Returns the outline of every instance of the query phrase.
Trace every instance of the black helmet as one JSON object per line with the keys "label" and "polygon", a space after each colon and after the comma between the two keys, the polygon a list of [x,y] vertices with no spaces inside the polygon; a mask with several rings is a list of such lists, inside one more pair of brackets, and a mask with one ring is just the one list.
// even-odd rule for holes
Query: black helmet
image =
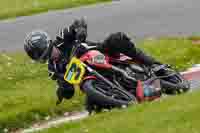
{"label": "black helmet", "polygon": [[34,60],[43,63],[49,58],[52,48],[51,40],[47,33],[43,31],[33,31],[27,35],[24,42],[24,49],[28,55],[30,57]]}

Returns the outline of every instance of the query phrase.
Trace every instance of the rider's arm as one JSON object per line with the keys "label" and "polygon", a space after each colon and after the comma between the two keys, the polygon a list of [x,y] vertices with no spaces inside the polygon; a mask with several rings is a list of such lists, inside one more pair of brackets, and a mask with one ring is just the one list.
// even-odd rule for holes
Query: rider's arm
{"label": "rider's arm", "polygon": [[57,72],[55,65],[51,60],[49,60],[48,65],[48,73],[49,77],[53,80],[61,79],[62,81],[64,78],[64,73],[61,73]]}
{"label": "rider's arm", "polygon": [[55,74],[55,72],[56,74],[55,69],[53,65],[53,63],[50,59],[48,62],[48,73],[49,77],[53,80],[56,80]]}

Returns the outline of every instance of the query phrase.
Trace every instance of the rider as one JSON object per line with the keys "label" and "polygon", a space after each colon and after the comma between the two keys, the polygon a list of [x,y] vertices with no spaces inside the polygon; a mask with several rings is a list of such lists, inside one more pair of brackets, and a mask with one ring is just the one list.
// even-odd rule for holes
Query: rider
{"label": "rider", "polygon": [[49,75],[52,80],[57,80],[58,88],[57,87],[58,105],[64,98],[69,99],[74,95],[74,90],[73,86],[66,82],[63,79],[66,68],[65,67],[68,62],[68,58],[70,57],[70,53],[76,40],[80,40],[82,42],[86,42],[92,45],[96,45],[99,50],[103,52],[106,51],[110,54],[122,53],[135,59],[147,66],[152,66],[155,64],[160,64],[159,62],[144,53],[139,49],[135,47],[135,45],[125,33],[119,32],[111,34],[102,42],[96,43],[87,41],[87,23],[83,18],[77,19],[67,28],[62,29],[59,34],[53,42],[45,31],[34,31],[28,34],[25,40],[24,48],[27,54],[34,60],[41,62],[46,62],[48,59],[48,65]]}

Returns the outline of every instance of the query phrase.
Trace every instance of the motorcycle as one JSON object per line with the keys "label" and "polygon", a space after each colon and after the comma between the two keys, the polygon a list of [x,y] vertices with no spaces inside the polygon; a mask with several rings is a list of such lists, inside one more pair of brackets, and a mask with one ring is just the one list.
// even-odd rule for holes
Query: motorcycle
{"label": "motorcycle", "polygon": [[[175,94],[179,93],[186,92],[190,89],[189,82],[182,76],[176,71],[172,69],[165,65],[159,65],[152,68],[149,68],[143,65],[131,58],[120,53],[119,56],[111,56],[105,53],[101,53],[95,46],[89,46],[85,43],[78,42],[74,47],[71,53],[70,61],[66,67],[66,71],[64,76],[64,80],[73,85],[78,85],[82,91],[86,94],[86,108],[90,113],[93,111],[100,111],[104,108],[111,109],[114,107],[126,107],[130,105],[133,105],[139,102],[148,101],[154,100],[161,97],[163,93],[164,94]],[[87,51],[80,55],[80,49],[84,49]],[[169,73],[166,75],[165,70]]]}

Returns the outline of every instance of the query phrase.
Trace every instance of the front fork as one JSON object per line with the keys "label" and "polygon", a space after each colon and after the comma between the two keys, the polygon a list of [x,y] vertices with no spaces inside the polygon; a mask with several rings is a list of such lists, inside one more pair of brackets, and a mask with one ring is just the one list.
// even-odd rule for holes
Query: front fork
{"label": "front fork", "polygon": [[116,88],[117,86],[110,81],[102,75],[95,70],[88,66],[89,65],[84,64],[85,68],[86,66],[87,71],[91,73],[93,75],[94,75],[99,79],[103,81],[107,84],[111,86],[112,88]]}
{"label": "front fork", "polygon": [[[117,88],[121,90],[122,91],[124,92],[122,93],[129,95],[130,97],[130,93],[125,89],[116,81],[117,82],[113,81],[116,83],[113,83],[105,77],[99,73],[95,70],[88,66],[89,65],[84,64],[84,65],[86,68],[88,72],[89,72],[93,75],[97,77],[97,79],[99,79],[106,83],[107,85],[111,86],[111,89],[117,89]],[[121,69],[118,68],[112,65],[112,70],[117,71],[123,74],[126,74],[126,77],[135,82],[137,82],[135,79],[129,76],[128,75],[126,72]],[[132,97],[130,98],[134,99],[136,98]]]}

